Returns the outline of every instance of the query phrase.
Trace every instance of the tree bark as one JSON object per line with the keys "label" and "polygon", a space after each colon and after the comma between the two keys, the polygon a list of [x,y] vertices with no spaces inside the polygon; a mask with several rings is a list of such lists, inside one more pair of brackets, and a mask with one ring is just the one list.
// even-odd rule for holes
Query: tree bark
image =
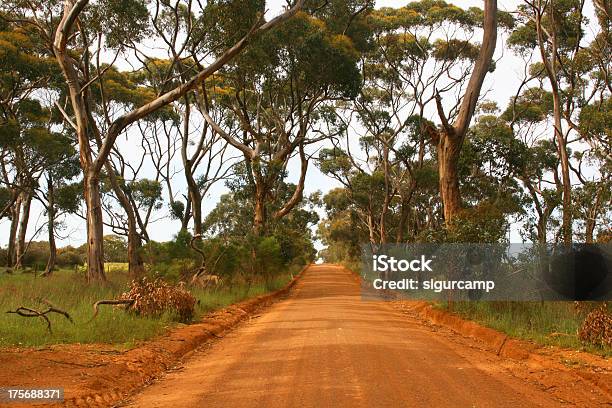
{"label": "tree bark", "polygon": [[594,234],[598,215],[601,210],[601,206],[602,196],[605,193],[606,185],[602,184],[601,188],[598,189],[594,201],[586,213],[585,232],[585,243],[590,244],[595,243]]}
{"label": "tree bark", "polygon": [[385,192],[384,203],[383,201],[379,222],[380,244],[385,244],[387,240],[386,219],[391,199],[390,185],[389,176],[389,154],[388,141],[383,139],[383,166],[385,185]]}
{"label": "tree bark", "polygon": [[400,218],[396,235],[396,243],[399,244],[403,242],[405,238],[405,232],[408,226],[408,221],[410,214],[410,205],[414,191],[417,183],[413,180],[411,184],[410,193],[406,196],[402,197],[400,213]]}
{"label": "tree bark", "polygon": [[202,235],[203,231],[202,222],[202,196],[198,186],[193,176],[191,164],[191,161],[187,159],[184,163],[184,172],[188,187],[189,200],[194,229],[194,235]]}
{"label": "tree bark", "polygon": [[22,209],[21,216],[19,220],[19,230],[16,243],[15,254],[16,260],[14,266],[15,271],[23,267],[22,263],[25,252],[25,246],[26,236],[29,220],[30,210],[32,197],[30,193],[23,192],[22,205]]}
{"label": "tree bark", "polygon": [[462,145],[462,140],[448,135],[443,135],[437,146],[439,181],[440,194],[443,205],[444,218],[448,226],[456,214],[461,208],[461,200],[458,175],[457,169]]}
{"label": "tree bark", "polygon": [[137,277],[144,275],[145,271],[144,263],[141,254],[142,243],[141,238],[137,231],[137,225],[136,220],[131,211],[128,217],[128,269],[130,276]]}
{"label": "tree bark", "polygon": [[51,175],[48,175],[47,182],[47,204],[48,226],[49,256],[43,276],[51,276],[55,267],[57,255],[57,251],[54,226],[55,222],[55,213],[54,190],[53,179]]}
{"label": "tree bark", "polygon": [[19,222],[19,219],[21,211],[22,197],[20,193],[18,193],[14,204],[11,209],[11,224],[10,228],[7,255],[7,265],[11,267],[15,265],[16,261],[16,248],[17,234]]}
{"label": "tree bark", "polygon": [[103,282],[107,280],[104,271],[103,230],[103,223],[99,176],[92,171],[85,173],[84,182],[84,196],[87,210],[86,214],[88,247],[87,260],[87,277],[88,281],[96,281]]}
{"label": "tree bark", "polygon": [[263,235],[266,221],[266,213],[265,208],[266,194],[264,189],[259,183],[256,186],[254,209],[254,231],[257,236]]}

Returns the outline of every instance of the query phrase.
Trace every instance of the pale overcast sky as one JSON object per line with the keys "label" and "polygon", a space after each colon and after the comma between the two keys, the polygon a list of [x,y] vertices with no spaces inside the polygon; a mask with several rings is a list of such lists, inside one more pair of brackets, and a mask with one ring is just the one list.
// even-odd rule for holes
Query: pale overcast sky
{"label": "pale overcast sky", "polygon": [[[503,57],[504,62],[498,64],[498,69],[492,74],[488,75],[483,89],[488,90],[487,99],[495,100],[500,106],[504,106],[515,91],[520,80],[523,67],[520,60],[506,52],[502,52],[504,47],[503,41],[499,41],[496,58]],[[179,223],[167,217],[167,204],[158,212],[157,216],[160,220],[150,225],[149,232],[151,239],[159,241],[170,240],[180,227]],[[86,241],[86,229],[82,219],[75,217],[71,217],[66,220],[66,228],[61,234],[59,245],[79,245]],[[333,180],[321,174],[315,166],[311,164],[307,178],[306,193],[321,190],[325,192],[339,185]],[[38,203],[34,203],[32,209],[32,215],[29,227],[29,238],[45,223],[45,217]],[[219,198],[226,190],[222,183],[218,183],[211,190],[204,203],[205,214],[212,209]],[[7,246],[9,221],[4,218],[0,223],[0,246]],[[377,7],[399,7],[405,5],[409,1],[383,0],[377,0]],[[458,0],[453,3],[461,7],[482,6],[482,0]],[[284,0],[271,0],[268,5],[270,14],[276,14],[285,2]],[[290,180],[296,182],[299,175],[299,163],[290,163]],[[514,9],[519,2],[515,0],[500,1],[499,9],[506,10]],[[173,190],[184,190],[185,183],[181,174],[176,175]],[[125,157],[130,158],[129,149],[131,143],[122,138],[123,151],[129,150]],[[43,227],[37,239],[46,240],[45,229]],[[142,151],[138,149],[132,157],[138,161]],[[167,203],[167,194],[164,193],[164,199]],[[110,229],[105,229],[105,233],[110,233]]]}

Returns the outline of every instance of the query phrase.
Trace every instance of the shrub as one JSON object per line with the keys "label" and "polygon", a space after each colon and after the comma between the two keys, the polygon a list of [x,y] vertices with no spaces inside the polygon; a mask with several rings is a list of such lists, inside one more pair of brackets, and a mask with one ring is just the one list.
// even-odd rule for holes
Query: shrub
{"label": "shrub", "polygon": [[196,299],[189,291],[181,287],[171,285],[159,278],[154,280],[143,278],[131,281],[129,291],[122,294],[120,299],[131,299],[135,300],[130,309],[140,315],[147,316],[159,316],[165,313],[171,313],[175,314],[179,321],[188,321],[193,317],[195,308]]}
{"label": "shrub", "polygon": [[601,306],[593,310],[587,315],[578,332],[578,336],[581,341],[602,347],[606,346],[608,347],[612,346],[612,315],[608,309],[607,303],[604,302]]}
{"label": "shrub", "polygon": [[34,267],[38,270],[44,269],[44,267],[47,263],[50,251],[48,242],[40,241],[33,241],[26,244],[26,251],[23,257],[22,262],[23,265]]}
{"label": "shrub", "polygon": [[58,252],[56,262],[58,266],[65,267],[83,264],[85,261],[80,253],[75,249],[71,247],[64,248],[58,249]]}
{"label": "shrub", "polygon": [[154,272],[158,274],[168,281],[175,282],[182,280],[188,280],[195,271],[197,267],[195,261],[188,259],[177,259],[167,262],[159,263],[152,266]]}

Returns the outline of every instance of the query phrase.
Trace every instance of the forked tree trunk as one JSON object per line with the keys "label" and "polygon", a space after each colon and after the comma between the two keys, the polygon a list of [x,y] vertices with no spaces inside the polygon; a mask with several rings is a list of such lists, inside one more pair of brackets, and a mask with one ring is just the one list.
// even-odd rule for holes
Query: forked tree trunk
{"label": "forked tree trunk", "polygon": [[106,281],[106,277],[104,271],[103,231],[103,224],[100,185],[99,179],[97,175],[87,171],[84,178],[84,195],[87,211],[86,217],[87,223],[87,237],[88,241],[87,266],[87,277],[88,281]]}
{"label": "forked tree trunk", "polygon": [[141,238],[138,232],[138,225],[135,212],[137,211],[119,183],[115,174],[115,169],[108,160],[105,164],[105,168],[108,174],[114,191],[121,206],[126,213],[128,223],[127,227],[128,231],[128,268],[129,274],[136,277],[144,274],[145,270],[141,254]]}
{"label": "forked tree trunk", "polygon": [[438,153],[439,189],[444,211],[444,217],[447,227],[452,226],[452,221],[462,206],[460,193],[457,167],[463,142],[476,108],[482,85],[486,75],[490,68],[496,45],[497,35],[497,0],[485,0],[483,30],[483,41],[454,124],[450,125],[444,113],[440,97],[436,97],[437,109],[444,129],[436,131],[432,129],[430,132]]}

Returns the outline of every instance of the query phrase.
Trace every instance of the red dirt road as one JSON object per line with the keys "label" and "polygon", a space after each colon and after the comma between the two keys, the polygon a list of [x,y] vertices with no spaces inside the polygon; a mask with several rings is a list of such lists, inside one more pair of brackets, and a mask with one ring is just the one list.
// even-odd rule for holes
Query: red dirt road
{"label": "red dirt road", "polygon": [[[562,402],[531,378],[513,375],[501,358],[434,330],[416,319],[401,313],[389,303],[362,301],[355,277],[341,267],[325,265],[308,268],[290,296],[231,332],[206,350],[196,352],[184,364],[135,396],[127,405],[133,407],[433,407],[550,407],[574,405]],[[601,406],[595,400],[588,403],[583,399],[579,406]]]}

